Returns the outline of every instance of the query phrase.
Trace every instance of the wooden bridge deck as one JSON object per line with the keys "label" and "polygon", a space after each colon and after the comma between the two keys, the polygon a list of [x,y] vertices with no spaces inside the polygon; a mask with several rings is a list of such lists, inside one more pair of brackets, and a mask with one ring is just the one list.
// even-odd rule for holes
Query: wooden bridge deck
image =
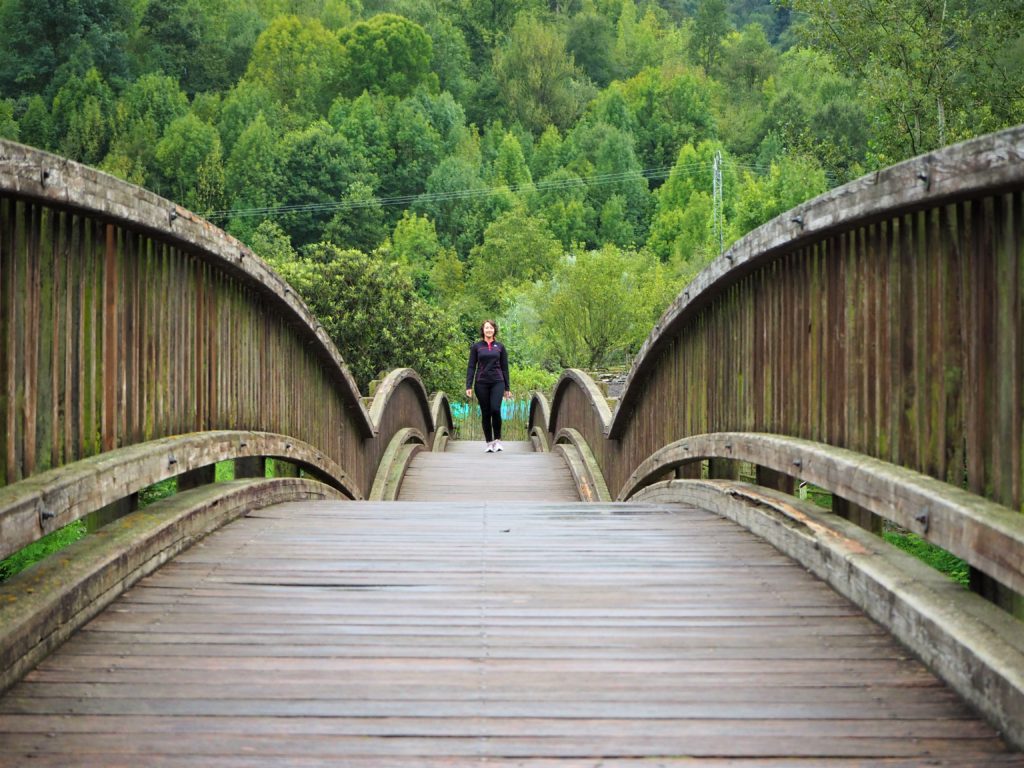
{"label": "wooden bridge deck", "polygon": [[[0,766],[439,766],[756,765],[1023,766],[1024,762],[946,688],[859,611],[769,546],[726,520],[694,507],[490,501],[286,504],[255,512],[212,535],[133,588],[0,700]],[[452,493],[472,474],[448,477]]]}

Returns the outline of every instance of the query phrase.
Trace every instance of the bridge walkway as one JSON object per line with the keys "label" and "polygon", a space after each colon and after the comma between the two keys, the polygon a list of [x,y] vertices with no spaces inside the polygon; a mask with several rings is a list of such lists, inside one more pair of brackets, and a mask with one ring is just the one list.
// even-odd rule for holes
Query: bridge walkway
{"label": "bridge walkway", "polygon": [[[445,458],[459,469],[444,476],[452,501],[289,503],[256,511],[221,529],[140,582],[0,699],[0,766],[420,766],[773,765],[828,766],[1022,766],[1024,755],[1010,753],[992,729],[859,610],[764,542],[711,512],[684,506],[458,498],[530,458],[513,450],[492,457],[456,444]],[[529,494],[542,484],[510,472],[504,484]]]}

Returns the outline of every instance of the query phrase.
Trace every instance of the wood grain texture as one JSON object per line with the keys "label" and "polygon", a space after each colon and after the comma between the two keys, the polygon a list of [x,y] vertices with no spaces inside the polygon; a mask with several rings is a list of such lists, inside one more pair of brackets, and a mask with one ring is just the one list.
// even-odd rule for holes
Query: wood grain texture
{"label": "wood grain texture", "polygon": [[420,452],[414,456],[403,478],[397,499],[401,501],[465,501],[469,500],[490,501],[507,500],[576,501],[580,498],[564,458],[559,454],[534,452],[530,441],[505,441],[503,452],[487,453],[483,441],[450,441],[445,452]]}
{"label": "wood grain texture", "polygon": [[[1024,761],[902,648],[852,606],[768,545],[713,514],[686,506],[493,501],[300,503],[269,507],[230,524],[139,583],[0,700],[0,765],[409,766],[783,765],[1022,766]],[[502,462],[535,457],[509,452],[486,458],[491,477]]]}

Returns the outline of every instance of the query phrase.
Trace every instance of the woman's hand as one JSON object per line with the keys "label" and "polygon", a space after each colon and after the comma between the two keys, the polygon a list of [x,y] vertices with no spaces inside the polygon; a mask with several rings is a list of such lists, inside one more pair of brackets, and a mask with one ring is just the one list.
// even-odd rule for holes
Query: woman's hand
{"label": "woman's hand", "polygon": [[512,394],[510,390],[506,390],[504,393],[504,398],[508,400],[512,400]]}
{"label": "woman's hand", "polygon": [[468,388],[467,390],[466,388],[466,395],[467,399],[472,399],[472,389]]}

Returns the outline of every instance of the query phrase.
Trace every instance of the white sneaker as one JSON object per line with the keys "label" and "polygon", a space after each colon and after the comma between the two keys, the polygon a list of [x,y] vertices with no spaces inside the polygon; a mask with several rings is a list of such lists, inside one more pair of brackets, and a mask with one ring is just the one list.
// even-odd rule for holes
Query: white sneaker
{"label": "white sneaker", "polygon": [[486,452],[491,453],[495,452],[495,444],[493,441],[487,443]]}
{"label": "white sneaker", "polygon": [[493,446],[494,444],[494,451],[498,452],[503,451],[503,447],[500,440],[495,440]]}

